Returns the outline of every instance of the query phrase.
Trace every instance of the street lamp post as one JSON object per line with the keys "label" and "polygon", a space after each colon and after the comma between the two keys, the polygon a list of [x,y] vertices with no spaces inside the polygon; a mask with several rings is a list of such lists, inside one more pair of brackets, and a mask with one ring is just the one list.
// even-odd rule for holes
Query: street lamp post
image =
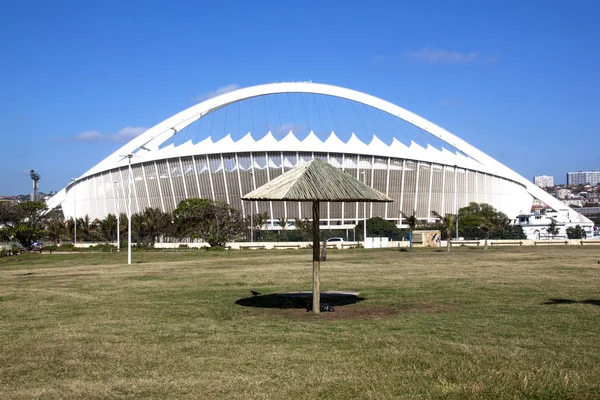
{"label": "street lamp post", "polygon": [[[250,202],[250,209],[251,225],[250,229],[251,237],[251,243],[253,243],[253,207],[254,205],[252,199]],[[252,179],[254,183],[254,176],[253,171],[249,171],[249,173],[252,178]],[[253,185],[254,189],[256,189],[256,185]]]}
{"label": "street lamp post", "polygon": [[456,226],[456,240],[460,239],[459,238],[459,234],[458,227],[459,229],[458,213],[459,209],[458,204],[458,198],[457,177],[457,167],[455,164],[454,169],[454,179],[455,199],[455,208],[456,216],[455,214]]}
{"label": "street lamp post", "polygon": [[75,186],[76,180],[75,178],[71,178],[72,183],[73,181],[74,199],[74,245],[76,245],[77,237],[76,232],[77,234],[77,225],[76,206],[77,202],[76,201],[76,188]]}
{"label": "street lamp post", "polygon": [[127,154],[128,162],[128,264],[131,264],[131,188],[132,180],[131,159],[134,155],[130,153]]}
{"label": "street lamp post", "polygon": [[[367,221],[366,214],[366,202],[364,202],[363,205],[363,217],[364,221],[363,228],[363,236],[364,246],[366,249],[366,244],[367,230],[366,225]],[[363,184],[367,185],[366,184],[366,178],[365,171],[362,171],[363,180]]]}
{"label": "street lamp post", "polygon": [[119,204],[117,200],[119,196],[118,185],[118,181],[114,181],[113,183],[115,184],[117,189],[116,190],[115,205],[117,224],[117,252],[120,252],[120,217]]}

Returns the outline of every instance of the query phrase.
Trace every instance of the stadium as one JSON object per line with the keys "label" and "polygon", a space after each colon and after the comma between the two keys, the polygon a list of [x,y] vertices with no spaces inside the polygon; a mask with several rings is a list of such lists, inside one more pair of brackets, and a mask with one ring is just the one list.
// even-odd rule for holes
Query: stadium
{"label": "stadium", "polygon": [[588,220],[518,174],[448,131],[421,117],[394,104],[364,93],[340,87],[310,82],[282,82],[239,89],[207,99],[163,121],[132,140],[86,172],[48,201],[50,209],[61,204],[66,218],[87,215],[92,219],[127,211],[127,198],[131,196],[131,213],[138,213],[151,206],[170,213],[185,198],[205,198],[227,202],[245,214],[268,213],[267,228],[278,229],[279,221],[310,217],[310,204],[295,202],[249,202],[241,200],[244,195],[294,167],[315,158],[320,158],[394,199],[393,204],[321,203],[322,228],[350,228],[365,217],[381,217],[402,225],[401,212],[423,220],[432,220],[432,210],[440,214],[452,213],[471,202],[488,203],[512,218],[529,211],[535,197],[556,210],[565,219],[584,222]]}

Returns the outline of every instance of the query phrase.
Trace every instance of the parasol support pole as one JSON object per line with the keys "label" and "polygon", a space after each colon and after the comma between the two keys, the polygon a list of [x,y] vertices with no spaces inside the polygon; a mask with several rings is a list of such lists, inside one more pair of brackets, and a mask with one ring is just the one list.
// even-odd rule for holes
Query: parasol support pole
{"label": "parasol support pole", "polygon": [[318,200],[313,202],[313,297],[312,310],[315,314],[320,312],[320,237],[319,205]]}

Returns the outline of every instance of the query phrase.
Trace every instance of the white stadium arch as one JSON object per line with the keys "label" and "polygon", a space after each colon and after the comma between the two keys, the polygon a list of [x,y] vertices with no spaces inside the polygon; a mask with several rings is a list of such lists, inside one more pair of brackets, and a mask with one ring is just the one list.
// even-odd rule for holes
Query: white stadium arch
{"label": "white stadium arch", "polygon": [[[201,102],[167,119],[133,139],[82,175],[49,201],[50,209],[62,204],[66,217],[73,216],[76,207],[78,216],[87,214],[92,218],[103,218],[106,214],[125,210],[124,188],[132,188],[134,200],[133,213],[149,206],[171,211],[182,198],[203,196],[227,201],[247,212],[245,203],[235,199],[286,170],[315,156],[321,157],[338,167],[347,169],[358,178],[361,171],[370,173],[370,184],[389,194],[396,193],[394,211],[387,205],[370,206],[369,216],[381,216],[391,220],[398,220],[398,210],[410,214],[414,208],[422,219],[428,219],[432,210],[443,213],[450,212],[473,201],[490,203],[513,219],[518,213],[529,212],[534,196],[571,221],[591,222],[512,170],[450,132],[419,116],[392,103],[358,91],[335,86],[310,82],[281,82],[239,89]],[[326,140],[321,140],[311,132],[303,141],[298,140],[292,131],[279,141],[269,132],[257,142],[250,133],[235,142],[229,135],[215,142],[209,137],[198,143],[187,142],[178,146],[170,145],[160,148],[164,143],[189,125],[224,107],[255,97],[289,93],[301,93],[331,96],[364,104],[408,122],[460,151],[454,152],[413,143],[407,146],[394,138],[389,146],[374,136],[368,145],[353,135],[347,142],[342,142],[333,131]],[[346,225],[361,218],[359,207],[349,214],[343,207],[332,214],[327,204],[327,224]],[[288,205],[284,204],[280,217],[293,218],[303,217],[300,204],[297,212],[288,211]],[[272,204],[256,204],[256,211],[265,210],[274,220],[277,216]],[[133,180],[129,183],[126,154],[136,155],[131,161],[134,168]],[[255,169],[267,172],[260,180],[255,173]],[[203,172],[207,175],[203,187],[200,182]],[[240,170],[248,172],[251,178],[241,176]],[[223,176],[214,176],[221,171]]]}

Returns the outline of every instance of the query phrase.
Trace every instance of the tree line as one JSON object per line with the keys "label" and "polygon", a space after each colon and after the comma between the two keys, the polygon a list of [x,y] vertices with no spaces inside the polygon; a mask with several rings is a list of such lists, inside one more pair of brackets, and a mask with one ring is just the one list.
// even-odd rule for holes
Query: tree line
{"label": "tree line", "polygon": [[[149,208],[131,216],[132,241],[152,246],[161,237],[180,241],[185,238],[201,239],[213,246],[225,246],[227,242],[235,240],[252,240],[308,241],[312,238],[312,221],[308,218],[291,220],[279,218],[280,231],[274,232],[259,229],[270,219],[267,213],[259,213],[245,216],[227,203],[205,199],[188,199],[180,202],[172,214],[156,208]],[[127,214],[108,214],[105,218],[92,220],[86,215],[75,220],[71,218],[65,220],[59,212],[53,211],[49,212],[43,202],[30,202],[16,203],[0,202],[0,241],[16,241],[29,248],[33,242],[45,239],[57,244],[64,240],[72,242],[77,228],[77,240],[85,242],[113,242],[117,240],[117,228],[122,239],[127,239]],[[488,204],[471,203],[458,211],[459,227],[458,236],[456,231],[456,214],[441,215],[433,210],[432,217],[437,221],[432,223],[420,221],[413,215],[403,215],[410,229],[405,230],[399,229],[396,224],[379,217],[367,219],[368,236],[387,237],[393,240],[401,240],[410,236],[409,232],[416,230],[440,230],[442,240],[459,236],[469,240],[498,239],[526,239],[521,227],[513,225],[507,216]],[[355,240],[363,240],[363,220],[355,227]],[[323,231],[323,239],[333,236],[340,236],[346,233],[342,230]],[[581,234],[582,229],[572,229],[568,234],[575,236]],[[294,229],[287,228],[293,225]]]}

